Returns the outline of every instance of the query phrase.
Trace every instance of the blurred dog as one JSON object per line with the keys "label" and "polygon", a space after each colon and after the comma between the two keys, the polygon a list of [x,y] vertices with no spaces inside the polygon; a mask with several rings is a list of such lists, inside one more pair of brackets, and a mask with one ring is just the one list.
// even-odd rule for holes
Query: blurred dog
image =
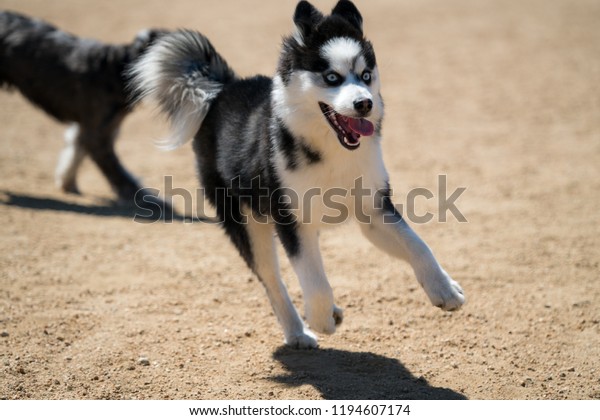
{"label": "blurred dog", "polygon": [[124,71],[153,41],[168,32],[161,29],[152,29],[139,32],[132,43],[120,45],[106,44],[95,40],[78,38],[43,21],[12,12],[0,12],[0,87],[15,87],[31,102],[59,121],[72,124],[65,133],[66,145],[61,154],[56,171],[56,184],[65,192],[78,193],[77,172],[85,156],[89,155],[104,175],[121,201],[132,201],[141,187],[139,183],[121,164],[115,152],[114,145],[121,124],[125,117],[132,109],[126,86],[127,82]]}

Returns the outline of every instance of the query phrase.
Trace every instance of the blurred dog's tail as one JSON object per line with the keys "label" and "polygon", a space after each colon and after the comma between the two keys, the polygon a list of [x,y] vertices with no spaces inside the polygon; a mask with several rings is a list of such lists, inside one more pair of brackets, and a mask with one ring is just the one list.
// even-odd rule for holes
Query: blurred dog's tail
{"label": "blurred dog's tail", "polygon": [[236,75],[206,37],[196,31],[186,30],[179,30],[160,37],[129,69],[130,87],[135,101],[147,98],[158,104],[161,112],[165,113],[170,121],[171,129],[170,137],[159,143],[159,147],[173,149],[187,142],[195,136],[210,108],[211,104],[225,85],[237,79]]}

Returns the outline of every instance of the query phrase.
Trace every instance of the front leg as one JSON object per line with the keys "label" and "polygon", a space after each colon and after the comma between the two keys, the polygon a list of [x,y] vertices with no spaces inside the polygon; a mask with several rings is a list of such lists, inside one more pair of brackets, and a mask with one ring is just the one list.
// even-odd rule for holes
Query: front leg
{"label": "front leg", "polygon": [[86,155],[86,152],[82,146],[79,125],[73,124],[65,131],[65,146],[61,153],[55,174],[56,185],[64,191],[68,193],[79,194],[79,190],[77,186],[77,174],[82,162]]}
{"label": "front leg", "polygon": [[310,327],[315,331],[327,334],[334,334],[336,326],[342,322],[343,316],[342,310],[334,305],[333,292],[325,273],[318,243],[318,230],[313,226],[298,224],[278,226],[278,232],[302,288],[305,305],[305,316]]}
{"label": "front leg", "polygon": [[429,247],[410,227],[396,210],[388,196],[383,196],[383,209],[372,210],[370,217],[370,223],[361,224],[362,233],[376,246],[392,256],[406,260],[410,263],[420,284],[423,288],[433,305],[449,311],[455,310],[461,307],[465,301],[464,292],[460,285],[449,276],[438,263]]}

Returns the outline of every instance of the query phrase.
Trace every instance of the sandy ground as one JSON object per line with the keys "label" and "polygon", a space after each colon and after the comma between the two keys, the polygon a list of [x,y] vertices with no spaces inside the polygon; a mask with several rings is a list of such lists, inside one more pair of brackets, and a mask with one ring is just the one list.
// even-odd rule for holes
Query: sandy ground
{"label": "sandy ground", "polygon": [[[296,351],[283,348],[281,333],[260,283],[252,276],[218,227],[199,223],[134,223],[131,211],[114,205],[109,187],[91,162],[84,165],[79,182],[84,196],[64,195],[54,188],[53,176],[64,128],[33,107],[17,93],[0,92],[0,389],[0,398],[11,399],[455,399],[600,399],[600,217],[600,5],[599,1],[359,0],[367,33],[378,53],[387,115],[384,128],[386,160],[397,202],[404,204],[408,190],[419,186],[438,192],[438,175],[446,174],[449,192],[466,187],[457,204],[468,223],[461,223],[451,214],[441,223],[436,200],[418,199],[416,213],[433,212],[435,220],[414,226],[466,292],[469,303],[459,312],[447,314],[431,306],[406,263],[388,258],[363,240],[356,225],[349,224],[322,233],[323,258],[339,305],[345,308],[345,321],[334,336],[321,337],[319,351]],[[157,1],[0,0],[0,6],[44,18],[78,35],[125,43],[142,27],[193,27],[207,34],[239,74],[273,74],[281,35],[290,32],[294,1],[231,2]],[[123,162],[149,186],[165,191],[165,176],[172,176],[174,186],[194,192],[197,185],[190,145],[166,154],[151,144],[165,133],[165,125],[144,105],[127,119],[118,146]],[[296,305],[301,305],[301,291],[287,261],[282,257],[282,270]],[[334,6],[330,0],[314,2],[324,10]]]}

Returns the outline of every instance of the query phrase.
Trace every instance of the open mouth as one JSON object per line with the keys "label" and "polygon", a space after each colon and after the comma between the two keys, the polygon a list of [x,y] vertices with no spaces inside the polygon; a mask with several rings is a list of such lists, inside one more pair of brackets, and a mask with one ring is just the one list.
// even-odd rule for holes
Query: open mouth
{"label": "open mouth", "polygon": [[371,122],[363,118],[354,118],[345,116],[338,113],[330,106],[322,102],[318,102],[323,114],[330,125],[336,133],[341,144],[346,148],[350,150],[356,150],[360,145],[360,136],[371,136],[374,131],[374,127]]}

